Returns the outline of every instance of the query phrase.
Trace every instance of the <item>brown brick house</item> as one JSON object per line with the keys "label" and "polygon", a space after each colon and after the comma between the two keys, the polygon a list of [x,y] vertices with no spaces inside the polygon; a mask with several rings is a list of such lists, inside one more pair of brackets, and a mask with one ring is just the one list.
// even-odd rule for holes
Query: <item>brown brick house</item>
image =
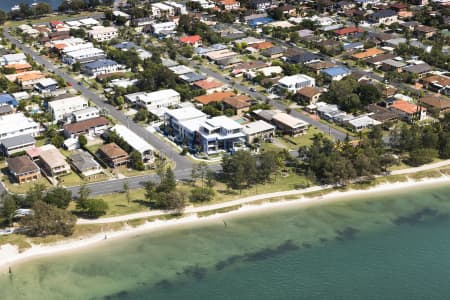
{"label": "brown brick house", "polygon": [[111,167],[114,168],[122,165],[126,165],[128,163],[129,159],[128,153],[121,148],[116,144],[114,143],[109,143],[111,144],[106,144],[101,147],[98,151],[98,153],[102,160],[106,163]]}
{"label": "brown brick house", "polygon": [[23,155],[25,156],[21,156],[7,159],[8,168],[10,173],[15,179],[19,184],[26,182],[38,179],[41,175],[39,167],[27,156]]}

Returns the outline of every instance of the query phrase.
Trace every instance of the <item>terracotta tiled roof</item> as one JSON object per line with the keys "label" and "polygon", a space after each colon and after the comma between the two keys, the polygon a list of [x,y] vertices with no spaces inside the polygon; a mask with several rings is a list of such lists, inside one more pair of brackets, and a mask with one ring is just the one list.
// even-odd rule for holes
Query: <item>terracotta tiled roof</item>
{"label": "terracotta tiled roof", "polygon": [[230,91],[225,91],[227,92],[217,92],[212,94],[199,96],[194,98],[195,101],[200,103],[206,105],[213,102],[220,102],[224,99],[235,95],[234,93]]}
{"label": "terracotta tiled roof", "polygon": [[409,114],[413,114],[419,111],[420,110],[426,110],[425,108],[421,107],[403,100],[396,100],[391,106],[391,107],[401,111],[405,112]]}
{"label": "terracotta tiled roof", "polygon": [[250,106],[249,102],[247,102],[251,99],[248,96],[244,95],[237,95],[239,96],[229,97],[224,99],[223,102],[236,109],[240,109],[245,108]]}
{"label": "terracotta tiled roof", "polygon": [[200,41],[201,39],[200,35],[194,35],[192,36],[183,36],[179,38],[179,40],[181,43],[194,44]]}
{"label": "terracotta tiled roof", "polygon": [[252,44],[251,46],[252,48],[262,50],[270,48],[274,46],[271,42],[269,42],[265,41],[267,42],[263,42]]}
{"label": "terracotta tiled roof", "polygon": [[16,63],[12,64],[9,64],[4,67],[6,68],[18,70],[23,69],[27,69],[33,67],[28,63]]}
{"label": "terracotta tiled roof", "polygon": [[352,57],[359,59],[361,59],[376,56],[384,53],[384,51],[376,48],[372,48],[368,49],[363,52],[357,53],[352,55]]}
{"label": "terracotta tiled roof", "polygon": [[202,89],[207,90],[221,87],[223,84],[217,81],[211,80],[202,80],[194,82],[194,85]]}
{"label": "terracotta tiled roof", "polygon": [[334,31],[336,34],[341,35],[345,35],[355,33],[360,33],[364,32],[364,30],[360,28],[354,27],[348,27],[340,29]]}
{"label": "terracotta tiled roof", "polygon": [[129,154],[121,148],[116,144],[114,143],[109,143],[111,144],[106,144],[100,147],[99,150],[102,153],[106,156],[110,158],[120,157],[122,156],[126,156]]}
{"label": "terracotta tiled roof", "polygon": [[17,80],[21,82],[26,81],[35,80],[43,78],[47,77],[45,76],[47,75],[40,73],[35,73],[31,74],[26,74],[17,76]]}
{"label": "terracotta tiled roof", "polygon": [[306,97],[311,98],[316,95],[322,92],[321,89],[320,89],[316,87],[304,87],[297,91],[297,93]]}

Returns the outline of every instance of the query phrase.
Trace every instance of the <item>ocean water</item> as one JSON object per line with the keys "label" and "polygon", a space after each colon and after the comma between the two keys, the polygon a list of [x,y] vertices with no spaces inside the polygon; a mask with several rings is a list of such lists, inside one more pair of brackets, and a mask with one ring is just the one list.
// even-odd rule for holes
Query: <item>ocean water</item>
{"label": "ocean water", "polygon": [[60,4],[63,1],[61,0],[0,0],[0,9],[5,10],[3,11],[9,12],[13,6],[14,6],[21,3],[26,3],[31,4],[35,2],[45,2],[49,3],[52,7],[53,9],[57,9],[57,8]]}
{"label": "ocean water", "polygon": [[211,220],[188,226],[143,234],[120,240],[107,240],[101,245],[73,253],[40,258],[13,267],[13,275],[0,274],[0,300],[37,299],[197,299],[347,299],[387,299],[397,300],[450,299],[450,185],[438,185],[392,192],[320,206],[279,208],[241,216],[225,216],[221,219]]}

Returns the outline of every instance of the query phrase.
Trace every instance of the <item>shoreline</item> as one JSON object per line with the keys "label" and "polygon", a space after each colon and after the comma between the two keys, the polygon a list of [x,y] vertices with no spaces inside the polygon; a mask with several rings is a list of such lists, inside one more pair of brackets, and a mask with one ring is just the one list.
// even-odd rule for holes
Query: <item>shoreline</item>
{"label": "shoreline", "polygon": [[274,202],[270,202],[270,198],[266,198],[267,202],[255,201],[259,203],[248,202],[236,209],[231,211],[220,213],[215,213],[208,216],[200,217],[195,213],[175,219],[163,220],[165,219],[159,219],[134,227],[127,225],[116,231],[107,231],[84,237],[77,239],[69,239],[58,242],[49,244],[32,244],[32,247],[19,253],[18,247],[10,244],[0,245],[0,274],[8,271],[9,266],[14,267],[14,265],[20,264],[35,258],[48,256],[54,254],[60,254],[100,245],[111,240],[116,240],[132,236],[141,233],[146,233],[159,230],[165,230],[177,227],[183,225],[191,224],[191,225],[220,220],[226,217],[244,216],[249,214],[253,214],[270,209],[296,207],[305,207],[314,205],[324,205],[341,201],[354,201],[354,197],[362,197],[374,195],[389,191],[396,191],[407,188],[411,189],[441,184],[446,184],[450,183],[450,176],[443,176],[434,178],[426,178],[419,180],[410,180],[403,182],[385,183],[377,185],[368,189],[353,189],[346,191],[342,191],[336,190],[322,195],[310,197],[292,195],[295,199],[283,200],[278,200]]}

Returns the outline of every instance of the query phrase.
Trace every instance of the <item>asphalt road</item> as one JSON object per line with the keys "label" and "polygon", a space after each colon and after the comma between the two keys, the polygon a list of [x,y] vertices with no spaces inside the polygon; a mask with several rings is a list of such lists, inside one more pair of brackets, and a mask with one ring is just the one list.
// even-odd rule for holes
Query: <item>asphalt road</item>
{"label": "asphalt road", "polygon": [[[122,192],[124,183],[127,182],[130,189],[142,188],[146,182],[150,181],[159,182],[159,177],[155,174],[149,174],[147,175],[135,176],[122,179],[114,179],[109,181],[87,184],[86,187],[88,187],[91,192],[92,196],[98,195]],[[174,173],[177,180],[187,180],[191,179],[191,169],[183,169],[185,170],[176,169]],[[80,186],[66,188],[71,191],[74,196],[77,198]],[[221,169],[221,165],[210,165],[209,168],[213,171],[217,172]]]}
{"label": "asphalt road", "polygon": [[[201,72],[205,73],[205,74],[229,85],[233,88],[254,98],[266,101],[271,105],[277,109],[285,112],[288,107],[280,102],[272,99],[258,92],[252,91],[247,87],[227,78],[223,75],[212,70],[199,64],[193,65],[194,61],[189,61],[190,65],[198,67]],[[290,114],[308,123],[322,131],[326,134],[331,135],[334,139],[339,140],[344,140],[346,136],[345,133],[335,129],[314,119],[307,115],[301,113],[295,110],[291,110]]]}
{"label": "asphalt road", "polygon": [[179,154],[177,150],[141,126],[137,124],[131,119],[123,113],[108,103],[101,96],[82,85],[80,85],[78,81],[70,75],[59,69],[51,62],[41,56],[33,50],[28,47],[23,45],[19,41],[9,34],[6,27],[4,30],[4,35],[10,42],[14,44],[26,54],[30,56],[39,64],[44,66],[48,70],[64,79],[67,83],[71,84],[73,88],[94,103],[100,108],[104,110],[119,122],[127,126],[131,130],[144,139],[157,149],[161,153],[176,162],[176,168],[182,170],[187,169],[191,169],[192,163],[189,159]]}
{"label": "asphalt road", "polygon": [[[59,69],[51,62],[41,56],[33,50],[23,45],[15,38],[8,33],[8,28],[4,28],[4,37],[6,38],[19,49],[31,57],[39,64],[43,66],[49,71],[61,77],[75,89],[99,107],[104,110],[119,122],[127,126],[135,133],[143,138],[169,159],[176,163],[176,167],[174,171],[177,178],[182,179],[186,178],[191,175],[191,170],[193,166],[193,162],[186,157],[180,155],[178,151],[155,135],[136,123],[120,111],[116,110],[113,106],[109,104],[100,96],[89,89],[79,84],[77,80],[65,72]],[[157,180],[156,175],[144,175],[125,179],[108,181],[90,184],[89,187],[93,195],[96,195],[122,191],[124,181],[128,181],[130,188],[135,188],[142,187],[143,183],[150,180]],[[74,194],[78,193],[79,187],[69,188]],[[3,185],[0,185],[0,192],[4,189]],[[216,165],[214,169],[219,168]]]}

